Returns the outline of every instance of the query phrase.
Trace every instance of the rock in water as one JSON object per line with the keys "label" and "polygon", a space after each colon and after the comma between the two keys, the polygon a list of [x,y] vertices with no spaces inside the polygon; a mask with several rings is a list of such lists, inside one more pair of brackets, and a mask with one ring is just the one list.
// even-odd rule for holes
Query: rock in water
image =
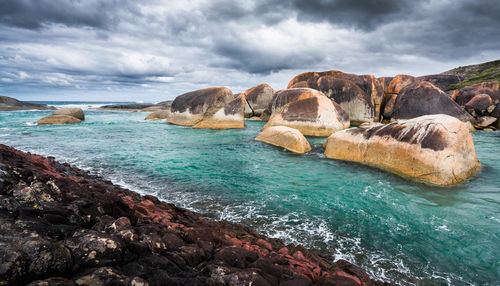
{"label": "rock in water", "polygon": [[85,120],[85,116],[83,110],[80,108],[60,108],[62,109],[58,109],[53,112],[53,115],[66,115],[75,117],[82,121]]}
{"label": "rock in water", "polygon": [[236,98],[219,109],[213,108],[208,109],[201,121],[194,125],[194,128],[213,129],[221,129],[244,128],[245,126],[244,110],[246,105],[245,98],[245,94],[243,93]]}
{"label": "rock in water", "polygon": [[51,115],[42,118],[36,122],[39,125],[44,125],[63,124],[70,124],[79,123],[82,121],[81,120],[75,117],[67,115]]}
{"label": "rock in water", "polygon": [[167,119],[170,115],[170,110],[159,110],[155,111],[146,116],[144,120],[152,120],[154,121],[163,119]]}
{"label": "rock in water", "polygon": [[[304,135],[317,136],[328,136],[334,132],[348,128],[350,124],[348,114],[342,109],[343,108],[320,92],[316,91],[312,97],[309,89],[305,89],[305,94],[296,94],[296,90],[291,89],[293,96],[288,96],[290,92],[284,91],[274,104],[275,109],[264,129],[273,126],[286,126],[297,129]],[[289,102],[281,108],[276,107],[285,102]]]}
{"label": "rock in water", "polygon": [[219,110],[234,99],[232,93],[228,88],[222,87],[213,87],[211,88],[207,88],[186,93],[176,97],[171,106],[171,115],[167,120],[167,122],[178,125],[187,126],[193,126],[200,122],[204,119],[206,113],[216,113],[212,110]]}
{"label": "rock in water", "polygon": [[356,84],[351,80],[329,76],[323,76],[318,81],[318,90],[322,91],[328,97],[332,99],[342,107],[346,111],[349,116],[351,123],[356,124],[373,121],[375,113],[375,110],[370,95],[366,93]]}
{"label": "rock in water", "polygon": [[325,154],[327,158],[358,162],[372,166],[403,176],[407,176],[427,183],[445,186],[459,183],[478,172],[480,165],[476,156],[472,137],[466,125],[456,118],[440,114],[424,116],[405,121],[395,122],[385,125],[373,127],[361,127],[337,132],[331,135],[325,143]]}
{"label": "rock in water", "polygon": [[245,112],[245,117],[249,118],[255,116],[261,116],[265,109],[268,107],[272,100],[274,95],[274,91],[268,84],[262,84],[251,88],[244,92],[246,95],[246,101],[248,105],[249,110]]}
{"label": "rock in water", "polygon": [[307,88],[293,88],[289,89],[283,90],[277,92],[273,99],[271,103],[270,110],[271,115],[276,112],[280,111],[286,105],[298,100],[319,96],[324,96],[324,94],[315,89]]}
{"label": "rock in water", "polygon": [[309,143],[299,130],[284,126],[273,126],[263,130],[255,139],[255,140],[267,143],[276,146],[282,147],[292,152],[302,154],[310,151],[311,147]]}
{"label": "rock in water", "polygon": [[395,102],[392,120],[410,119],[425,115],[438,114],[445,114],[455,117],[464,122],[473,122],[474,120],[465,110],[458,105],[445,93],[430,83],[423,81],[418,81],[407,86],[401,90]]}

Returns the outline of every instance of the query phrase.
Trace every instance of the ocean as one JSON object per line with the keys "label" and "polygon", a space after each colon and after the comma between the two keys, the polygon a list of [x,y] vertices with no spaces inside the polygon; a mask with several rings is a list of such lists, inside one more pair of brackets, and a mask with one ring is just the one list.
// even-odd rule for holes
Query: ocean
{"label": "ocean", "polygon": [[0,112],[0,143],[26,151],[56,158],[102,176],[128,188],[144,194],[153,194],[164,200],[200,213],[209,218],[236,222],[253,227],[261,233],[293,243],[319,249],[331,254],[333,259],[345,259],[366,269],[372,277],[405,285],[499,285],[500,275],[500,132],[476,131],[473,135],[477,156],[484,167],[478,174],[460,185],[449,187],[434,187],[419,183],[372,168],[357,164],[326,159],[322,145],[326,138],[307,137],[314,150],[304,155],[299,155],[253,140],[261,130],[264,122],[248,121],[245,130],[201,130],[142,120],[148,113],[134,112],[88,110],[107,103],[81,102],[43,102],[60,107],[81,107],[85,109],[86,120],[77,125],[37,126],[36,121],[52,111],[22,111]]}

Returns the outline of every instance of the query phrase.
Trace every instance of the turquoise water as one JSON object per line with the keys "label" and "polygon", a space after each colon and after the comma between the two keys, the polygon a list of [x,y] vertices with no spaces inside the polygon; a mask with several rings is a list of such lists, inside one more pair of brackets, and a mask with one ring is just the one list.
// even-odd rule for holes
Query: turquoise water
{"label": "turquoise water", "polygon": [[314,150],[306,155],[296,155],[253,140],[263,126],[262,122],[248,122],[245,130],[200,130],[170,125],[163,122],[144,122],[145,113],[86,110],[86,122],[71,126],[35,126],[34,122],[51,111],[30,111],[0,112],[0,142],[26,151],[53,156],[57,159],[75,164],[137,191],[154,194],[165,200],[202,213],[211,218],[229,220],[249,225],[270,236],[328,251],[333,254],[335,259],[343,258],[367,269],[371,276],[405,285],[499,285],[500,274],[500,132],[473,132],[477,156],[485,166],[480,173],[461,185],[445,188],[431,187],[360,165],[326,159],[323,155],[323,138],[309,138]]}

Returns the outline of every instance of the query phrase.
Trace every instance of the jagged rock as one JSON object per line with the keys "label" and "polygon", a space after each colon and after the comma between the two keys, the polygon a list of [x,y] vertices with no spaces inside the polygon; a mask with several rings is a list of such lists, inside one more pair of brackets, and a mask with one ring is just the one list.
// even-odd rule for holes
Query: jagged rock
{"label": "jagged rock", "polygon": [[[295,285],[319,285],[320,281],[341,281],[350,285],[369,285],[377,282],[370,279],[364,271],[345,261],[333,262],[330,255],[299,246],[285,245],[281,240],[268,238],[243,225],[208,220],[197,214],[161,201],[150,195],[142,196],[69,165],[57,163],[52,159],[22,152],[0,144],[0,284],[13,285],[145,285]],[[30,186],[37,189],[36,197],[53,199],[32,200],[33,196],[20,195],[21,186]]]}
{"label": "jagged rock", "polygon": [[178,125],[187,126],[193,126],[199,123],[205,119],[205,117],[210,117],[222,109],[225,105],[233,100],[233,94],[228,88],[222,87],[213,87],[211,88],[207,88],[186,93],[175,98],[171,106],[171,115],[167,120],[167,122]]}
{"label": "jagged rock", "polygon": [[39,104],[24,102],[18,100],[10,97],[4,96],[0,96],[0,111],[26,110],[42,110],[53,109],[53,107],[48,107],[47,105],[43,104]]}
{"label": "jagged rock", "polygon": [[465,110],[458,105],[448,96],[444,92],[428,82],[422,81],[417,81],[401,90],[395,102],[394,109],[392,116],[392,120],[409,119],[425,115],[438,114],[444,114],[452,116],[464,122],[473,122],[474,120]]}
{"label": "jagged rock", "polygon": [[247,103],[248,108],[245,112],[245,117],[248,118],[255,116],[261,116],[264,111],[268,107],[272,100],[274,95],[274,91],[269,85],[265,84],[260,84],[260,85],[253,87],[249,89],[244,92],[246,94],[245,98]]}
{"label": "jagged rock", "polygon": [[289,127],[283,126],[273,126],[265,129],[255,138],[255,140],[267,143],[276,146],[282,147],[292,152],[302,154],[310,151],[311,147],[309,143],[302,133],[295,129]]}
{"label": "jagged rock", "polygon": [[39,125],[43,125],[62,124],[70,124],[79,123],[82,121],[81,120],[75,117],[66,115],[51,115],[42,118],[36,122]]}
{"label": "jagged rock", "polygon": [[360,127],[337,132],[331,135],[325,143],[325,154],[327,158],[358,162],[379,168],[399,175],[406,176],[428,183],[439,185],[450,185],[460,183],[476,173],[480,166],[475,154],[473,140],[467,126],[459,120],[451,116],[439,114],[440,115],[428,115],[404,121],[400,121],[385,125],[373,127]]}
{"label": "jagged rock", "polygon": [[291,89],[278,95],[273,105],[274,111],[269,120],[263,129],[272,126],[287,126],[299,130],[303,135],[318,136],[328,136],[332,133],[349,127],[349,115],[343,110],[341,106],[334,102],[323,94],[317,91],[312,92],[310,89]]}
{"label": "jagged rock", "polygon": [[214,108],[210,109],[205,114],[203,120],[194,125],[194,128],[215,129],[222,129],[241,128],[245,128],[245,122],[244,111],[246,103],[245,98],[245,94],[240,94],[239,96],[219,109],[218,110]]}
{"label": "jagged rock", "polygon": [[171,115],[170,110],[158,110],[148,114],[145,118],[145,120],[152,120],[154,121],[159,120],[166,119]]}
{"label": "jagged rock", "polygon": [[85,120],[85,116],[83,110],[80,108],[60,108],[62,109],[58,109],[53,112],[53,115],[63,115],[72,116],[82,121]]}

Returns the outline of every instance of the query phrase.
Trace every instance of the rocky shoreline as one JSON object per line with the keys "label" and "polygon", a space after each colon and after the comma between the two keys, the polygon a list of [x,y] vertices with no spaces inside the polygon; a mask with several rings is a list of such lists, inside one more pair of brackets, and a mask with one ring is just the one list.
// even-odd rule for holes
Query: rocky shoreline
{"label": "rocky shoreline", "polygon": [[265,237],[248,227],[228,222],[207,220],[200,215],[161,201],[150,195],[143,196],[67,164],[60,164],[53,159],[27,153],[0,144],[0,285],[243,285],[389,285],[388,283],[372,280],[364,270],[346,261],[341,260],[333,262],[330,255],[300,246],[286,245],[280,240]]}

